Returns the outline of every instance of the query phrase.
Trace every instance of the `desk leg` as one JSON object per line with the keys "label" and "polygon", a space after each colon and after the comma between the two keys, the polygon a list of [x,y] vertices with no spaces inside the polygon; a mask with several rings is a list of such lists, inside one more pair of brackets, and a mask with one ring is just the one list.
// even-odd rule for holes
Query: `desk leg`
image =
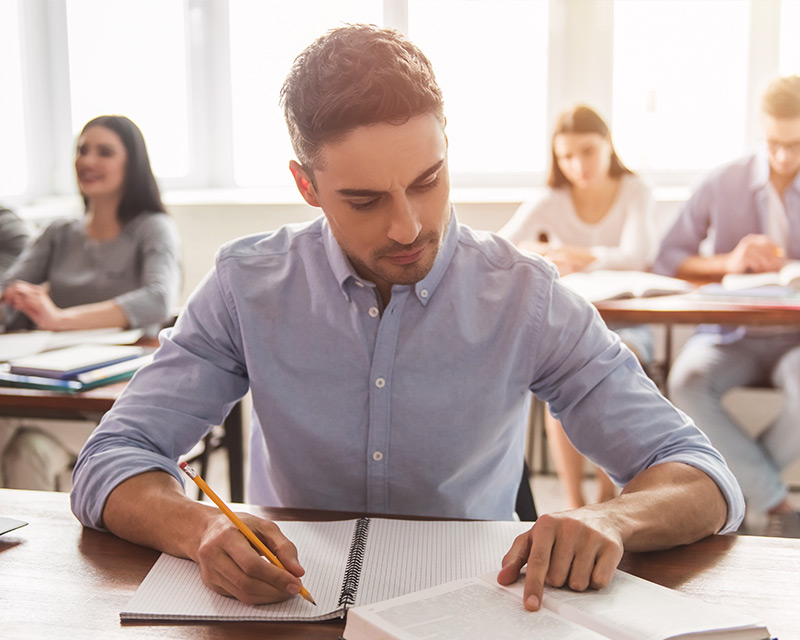
{"label": "desk leg", "polygon": [[222,443],[228,453],[230,492],[231,502],[244,503],[244,455],[242,402],[240,402],[234,406],[225,420],[224,425],[225,434]]}

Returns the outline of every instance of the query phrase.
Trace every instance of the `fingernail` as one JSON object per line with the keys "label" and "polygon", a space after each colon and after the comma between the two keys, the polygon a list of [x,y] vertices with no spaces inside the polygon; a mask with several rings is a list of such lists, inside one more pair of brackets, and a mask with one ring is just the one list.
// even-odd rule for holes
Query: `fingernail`
{"label": "fingernail", "polygon": [[537,610],[539,606],[539,600],[537,596],[531,594],[526,601],[526,605],[529,610]]}
{"label": "fingernail", "polygon": [[290,583],[287,588],[288,593],[295,595],[299,594],[300,590],[300,586],[294,583]]}

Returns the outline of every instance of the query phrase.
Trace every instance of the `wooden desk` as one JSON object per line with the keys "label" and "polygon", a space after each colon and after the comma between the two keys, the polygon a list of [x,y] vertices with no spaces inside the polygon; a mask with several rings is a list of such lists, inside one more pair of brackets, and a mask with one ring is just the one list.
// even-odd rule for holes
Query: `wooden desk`
{"label": "wooden desk", "polygon": [[[341,621],[318,623],[272,623],[120,624],[119,614],[157,558],[159,553],[121,540],[111,535],[82,528],[70,513],[67,494],[0,490],[0,514],[29,521],[29,525],[0,537],[0,609],[3,613],[2,630],[4,638],[24,640],[43,637],[63,638],[142,639],[171,638],[202,639],[295,638],[336,640],[344,625]],[[626,554],[620,567],[629,572],[709,601],[732,607],[764,620],[772,633],[782,640],[800,640],[800,614],[796,605],[800,598],[800,540],[743,536],[713,536],[687,547],[654,553]],[[251,508],[254,512],[280,519],[332,519],[357,515]]]}
{"label": "wooden desk", "polygon": [[800,325],[800,305],[790,308],[777,306],[722,302],[701,299],[686,295],[669,295],[645,298],[635,298],[597,302],[595,306],[608,324],[665,324],[665,361],[667,368],[672,360],[672,327],[677,324],[703,324],[772,326],[781,325]]}
{"label": "wooden desk", "polygon": [[[25,417],[56,419],[90,420],[97,421],[110,409],[126,387],[127,381],[116,383],[77,393],[69,393],[54,391],[17,388],[0,386],[0,416]],[[224,428],[221,438],[211,435],[205,439],[204,457],[201,457],[200,473],[204,473],[204,467],[208,462],[207,454],[211,448],[224,448],[228,451],[230,493],[232,502],[242,502],[244,498],[244,429],[241,403],[237,403],[224,421]],[[158,346],[157,339],[150,339],[138,344],[145,346]]]}

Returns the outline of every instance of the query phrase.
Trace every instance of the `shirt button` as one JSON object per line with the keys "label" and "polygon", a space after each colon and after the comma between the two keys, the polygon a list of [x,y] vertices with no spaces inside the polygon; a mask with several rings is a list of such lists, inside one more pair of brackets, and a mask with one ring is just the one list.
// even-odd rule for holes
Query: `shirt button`
{"label": "shirt button", "polygon": [[427,298],[428,296],[428,290],[426,289],[422,289],[420,292],[420,296],[423,298]]}
{"label": "shirt button", "polygon": [[354,282],[356,286],[362,288],[365,286],[361,281],[355,280]]}
{"label": "shirt button", "polygon": [[372,455],[373,460],[377,462],[381,461],[383,458],[383,453],[380,451],[374,451]]}
{"label": "shirt button", "polygon": [[378,388],[382,388],[385,386],[386,382],[384,378],[380,377],[375,380],[375,386]]}
{"label": "shirt button", "polygon": [[379,315],[379,311],[377,307],[370,307],[368,311],[370,317],[374,318],[378,316]]}

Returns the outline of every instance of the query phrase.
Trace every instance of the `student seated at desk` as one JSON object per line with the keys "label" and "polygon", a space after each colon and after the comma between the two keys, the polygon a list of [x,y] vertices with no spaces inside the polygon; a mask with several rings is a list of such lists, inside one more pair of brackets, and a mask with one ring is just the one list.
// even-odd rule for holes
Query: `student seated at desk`
{"label": "student seated at desk", "polygon": [[[177,226],[165,211],[140,129],[128,118],[114,115],[97,117],[85,125],[76,144],[75,168],[78,186],[85,202],[85,214],[80,218],[64,218],[52,222],[10,268],[1,281],[2,320],[8,330],[28,329],[63,330],[115,327],[156,329],[168,319],[178,299],[180,282],[180,246]],[[10,488],[56,489],[56,478],[74,461],[77,451],[70,451],[49,435],[39,429],[19,428],[2,453],[2,483]],[[16,429],[19,423],[6,423],[3,430]]]}
{"label": "student seated at desk", "polygon": [[0,280],[3,278],[6,271],[17,258],[29,242],[31,235],[31,230],[28,224],[12,211],[0,206]]}
{"label": "student seated at desk", "polygon": [[[650,187],[622,163],[614,148],[608,126],[596,111],[584,104],[563,111],[557,118],[551,145],[551,165],[547,192],[541,199],[523,203],[498,234],[522,248],[542,254],[554,263],[562,276],[575,272],[601,269],[646,270],[655,248],[654,201]],[[544,417],[548,443],[555,460],[556,468],[570,507],[576,508],[586,504],[583,489],[584,458],[571,443],[558,420],[547,410]],[[643,364],[651,364],[653,356],[653,339],[648,325],[612,327]],[[612,482],[600,467],[596,467],[599,503],[614,497],[616,490]]]}
{"label": "student seated at desk", "polygon": [[187,498],[177,461],[251,389],[254,410],[250,446],[249,501],[257,504],[389,514],[482,519],[512,519],[522,470],[526,415],[532,390],[561,413],[566,431],[623,486],[622,495],[602,504],[540,517],[535,526],[512,545],[498,579],[511,583],[527,563],[526,607],[538,610],[545,581],[581,590],[606,585],[625,550],[664,548],[736,528],[744,512],[740,491],[723,460],[689,418],[663,398],[632,355],[606,327],[592,306],[560,285],[553,265],[491,234],[475,232],[459,224],[451,204],[442,95],[425,54],[395,31],[351,24],[323,35],[298,56],[282,88],[282,101],[297,160],[289,162],[298,190],[309,205],[322,208],[322,218],[231,242],[219,251],[214,269],[189,299],[174,328],[165,330],[153,363],[140,371],[89,439],[75,467],[71,507],[82,523],[199,563],[207,586],[250,603],[277,601],[299,592],[302,570],[295,547],[271,522],[254,516],[241,516],[287,566],[287,572],[265,562],[220,510]]}
{"label": "student seated at desk", "polygon": [[[671,368],[668,380],[670,396],[677,405],[689,413],[722,453],[741,484],[749,509],[755,512],[784,513],[793,511],[780,472],[800,456],[800,328],[796,326],[766,327],[740,327],[703,325],[686,345]],[[719,278],[727,273],[778,271],[786,259],[800,259],[800,75],[775,79],[762,97],[762,121],[767,148],[719,168],[699,186],[664,237],[653,269],[658,273],[690,279]],[[784,404],[780,416],[754,441],[722,405],[722,397],[731,389],[741,386],[775,386],[784,390]],[[699,255],[699,246],[706,237],[713,238],[713,255]]]}

